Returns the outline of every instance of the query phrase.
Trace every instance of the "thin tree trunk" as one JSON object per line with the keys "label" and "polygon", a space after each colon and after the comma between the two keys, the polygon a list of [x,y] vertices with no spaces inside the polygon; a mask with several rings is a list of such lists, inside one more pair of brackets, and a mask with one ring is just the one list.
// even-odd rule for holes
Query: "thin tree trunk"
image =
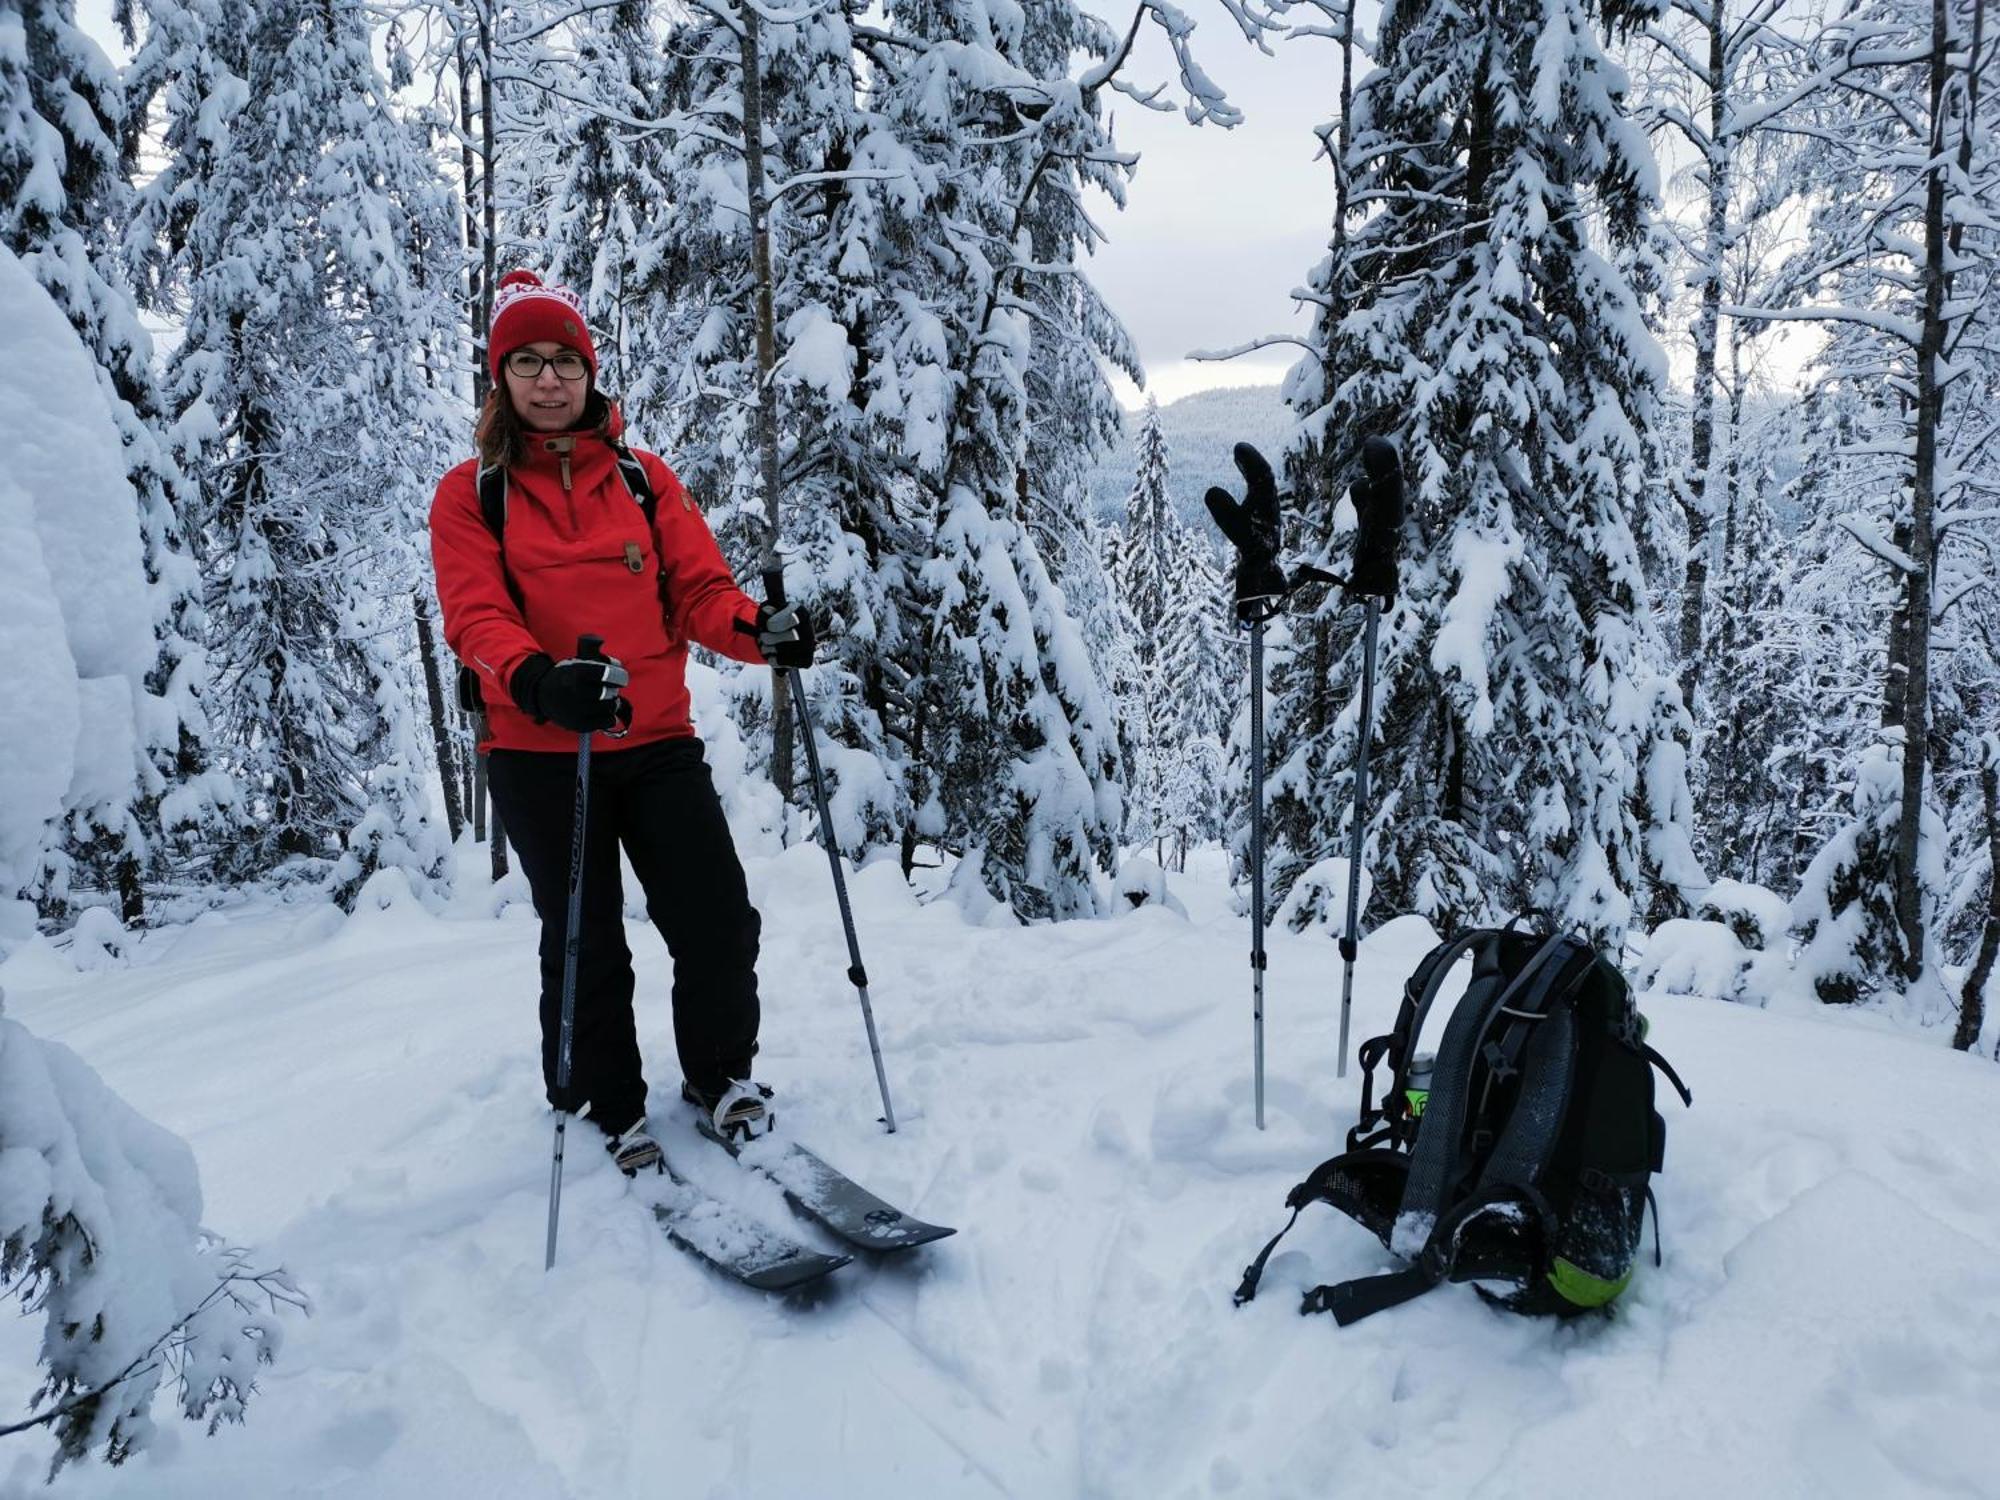
{"label": "thin tree trunk", "polygon": [[481,257],[482,273],[475,331],[475,394],[483,403],[488,387],[488,336],[498,275],[496,223],[497,215],[496,189],[497,149],[492,73],[494,64],[490,13],[483,0],[477,9],[481,73],[481,145],[483,158],[481,176]]}
{"label": "thin tree trunk", "polygon": [[[759,16],[754,6],[746,5],[740,9],[744,151],[755,285],[755,328],[757,363],[757,390],[754,410],[761,485],[765,504],[766,544],[760,567],[767,575],[783,566],[778,549],[781,531],[775,338],[768,198],[762,142],[763,113]],[[789,673],[772,674],[772,779],[780,795],[790,801],[794,784]]]}
{"label": "thin tree trunk", "polygon": [[468,775],[471,785],[472,832],[475,842],[484,843],[487,837],[487,812],[486,757],[475,748],[472,754]]}
{"label": "thin tree trunk", "polygon": [[[509,873],[509,863],[504,825],[497,806],[491,806],[489,800],[489,820],[490,840],[489,844],[491,877],[497,883]],[[483,795],[487,778],[487,758],[482,754],[478,759],[476,774],[477,781]]]}
{"label": "thin tree trunk", "polygon": [[145,915],[145,900],[140,862],[127,842],[116,863],[115,876],[120,902],[121,921],[128,929],[142,923]]}
{"label": "thin tree trunk", "polygon": [[1692,715],[1702,674],[1703,625],[1710,560],[1711,505],[1710,474],[1713,462],[1718,349],[1722,298],[1722,260],[1728,236],[1729,159],[1722,139],[1727,95],[1724,16],[1720,0],[1715,1],[1708,15],[1710,119],[1707,140],[1708,207],[1704,238],[1700,310],[1694,327],[1695,367],[1692,395],[1690,469],[1682,495],[1689,542],[1684,569],[1680,624],[1681,684],[1683,703]]}
{"label": "thin tree trunk", "polygon": [[2000,739],[1989,738],[1980,777],[1989,845],[1989,888],[1988,911],[1980,948],[1962,991],[1958,1023],[1952,1045],[1959,1050],[1971,1050],[1977,1043],[1985,1021],[1985,998],[2000,950]]}
{"label": "thin tree trunk", "polygon": [[1925,185],[1925,262],[1922,275],[1923,312],[1917,365],[1916,436],[1908,551],[1913,567],[1904,575],[1904,619],[1906,666],[1902,684],[1904,745],[1902,797],[1896,840],[1896,915],[1904,938],[1904,978],[1915,981],[1924,967],[1925,938],[1920,859],[1922,816],[1929,747],[1928,670],[1939,428],[1944,400],[1939,368],[1946,334],[1945,304],[1950,276],[1946,266],[1944,127],[1950,67],[1948,47],[1949,11],[1947,0],[1934,0],[1930,72],[1931,161]]}
{"label": "thin tree trunk", "polygon": [[421,589],[411,589],[411,601],[416,624],[420,656],[425,683],[436,757],[450,838],[455,845],[463,829],[464,817],[460,802],[456,758],[449,722],[438,649],[428,607]]}

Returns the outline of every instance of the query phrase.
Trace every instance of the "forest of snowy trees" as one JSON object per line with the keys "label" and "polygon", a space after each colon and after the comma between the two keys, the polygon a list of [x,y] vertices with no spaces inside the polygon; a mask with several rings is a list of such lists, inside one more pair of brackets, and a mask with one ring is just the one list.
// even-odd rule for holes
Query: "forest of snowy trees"
{"label": "forest of snowy trees", "polygon": [[[1110,108],[1181,109],[1189,129],[1228,130],[1243,108],[1209,81],[1194,46],[1296,45],[1325,55],[1326,256],[1299,274],[1313,317],[1285,389],[1287,556],[1339,569],[1354,523],[1344,495],[1364,436],[1392,437],[1411,483],[1402,593],[1382,621],[1367,847],[1371,920],[1411,911],[1447,926],[1535,906],[1608,942],[1693,921],[1778,953],[1829,1003],[1891,994],[1972,1046],[2000,940],[2000,343],[2000,179],[1994,25],[1978,0],[1429,1],[1227,0],[1207,18],[1152,0],[1106,15],[1069,0],[698,0],[118,1],[122,48],[84,32],[73,0],[20,0],[0,14],[0,385],[25,438],[0,466],[0,525],[13,563],[0,628],[21,677],[0,740],[0,934],[155,921],[217,891],[271,885],[346,903],[385,868],[428,896],[488,831],[469,731],[452,706],[422,530],[436,477],[468,453],[493,287],[515,265],[578,288],[635,441],[675,464],[746,582],[774,544],[825,645],[805,681],[830,749],[839,844],[952,867],[959,896],[1033,922],[1101,911],[1122,848],[1181,863],[1193,845],[1244,842],[1247,739],[1240,649],[1217,539],[1179,519],[1157,408],[1145,410],[1123,518],[1092,515],[1091,477],[1122,429],[1109,372],[1141,376],[1136,350],[1088,267],[1134,181]],[[1360,609],[1337,590],[1304,589],[1270,633],[1269,822],[1275,894],[1347,843],[1358,714]],[[734,726],[788,806],[781,837],[811,836],[790,708],[767,673],[724,671]],[[1154,27],[1171,43],[1175,77],[1136,76],[1133,37]],[[776,340],[759,364],[760,300]]]}

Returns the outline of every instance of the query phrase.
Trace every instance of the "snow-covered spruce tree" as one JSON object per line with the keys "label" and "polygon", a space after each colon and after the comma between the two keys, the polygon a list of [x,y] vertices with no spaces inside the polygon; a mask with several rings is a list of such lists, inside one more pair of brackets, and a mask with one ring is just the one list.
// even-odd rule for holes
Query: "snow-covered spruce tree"
{"label": "snow-covered spruce tree", "polygon": [[70,868],[64,841],[101,809],[130,804],[149,720],[147,697],[137,688],[156,656],[143,564],[143,543],[133,491],[121,464],[113,399],[71,324],[22,261],[0,244],[0,297],[9,309],[8,359],[0,363],[0,408],[15,414],[0,475],[0,530],[8,562],[8,585],[0,594],[0,640],[5,640],[23,709],[0,718],[0,941],[18,940],[33,931],[38,902],[45,917],[67,897]]}
{"label": "snow-covered spruce tree", "polygon": [[[1018,279],[1019,295],[1029,319],[1030,347],[1025,377],[1026,452],[1018,474],[1022,513],[1031,537],[1080,627],[1101,693],[1111,702],[1120,665],[1119,649],[1102,596],[1109,589],[1091,519],[1089,489],[1094,471],[1124,432],[1124,419],[1105,372],[1112,368],[1141,384],[1144,374],[1128,332],[1083,270],[1084,260],[1104,238],[1084,194],[1091,187],[1118,209],[1125,206],[1127,165],[1119,159],[1086,157],[1053,164],[1026,204],[1027,253],[1037,272]],[[1108,39],[1098,18],[1070,4],[1029,7],[1019,54],[1027,70],[1039,79],[1066,81],[1078,54],[1105,55]],[[1130,786],[1130,766],[1121,756],[1117,778]]]}
{"label": "snow-covered spruce tree", "polygon": [[930,559],[918,577],[930,640],[915,677],[923,800],[936,808],[928,836],[965,853],[960,875],[1026,919],[1061,918],[1095,911],[1092,873],[1110,858],[1120,819],[1116,729],[1078,634],[1028,529],[1022,477],[1038,293],[1029,286],[1035,275],[1072,275],[1080,220],[1058,227],[1038,260],[1034,226],[1052,223],[1038,193],[1079,194],[1086,179],[1078,163],[1115,164],[1094,90],[1079,88],[1067,75],[1074,46],[1110,54],[1116,38],[1065,4],[1000,14],[917,0],[889,7],[892,25],[915,45],[876,96],[882,115],[936,172],[927,292],[939,309],[952,387],[942,444],[924,471],[936,507]]}
{"label": "snow-covered spruce tree", "polygon": [[1182,549],[1173,605],[1165,623],[1155,680],[1160,686],[1158,741],[1167,759],[1161,790],[1162,826],[1173,841],[1176,865],[1184,870],[1189,847],[1217,840],[1223,832],[1228,771],[1227,736],[1232,713],[1230,684],[1239,676],[1231,643],[1220,566],[1205,538],[1182,527]]}
{"label": "snow-covered spruce tree", "polygon": [[1157,404],[1149,400],[1138,437],[1136,475],[1127,499],[1119,553],[1119,585],[1133,626],[1135,663],[1140,683],[1134,732],[1142,748],[1128,778],[1127,842],[1150,839],[1160,844],[1163,863],[1171,840],[1174,856],[1184,868],[1187,846],[1220,836],[1220,793],[1228,773],[1224,749],[1231,709],[1226,675],[1234,671],[1222,601],[1226,598],[1216,558],[1206,538],[1189,530],[1172,505],[1170,464]]}
{"label": "snow-covered spruce tree", "polygon": [[[168,10],[175,0],[149,0],[156,22],[196,32],[212,67],[201,87],[168,91],[164,166],[142,194],[140,223],[165,245],[164,291],[186,330],[166,373],[184,470],[202,486],[201,530],[219,686],[217,721],[235,771],[254,801],[257,824],[221,861],[229,873],[249,877],[297,860],[312,875],[347,851],[336,890],[346,898],[389,850],[419,887],[440,874],[447,849],[421,794],[423,754],[407,711],[385,712],[381,695],[411,689],[380,633],[408,607],[415,514],[446,455],[451,416],[417,362],[449,309],[420,290],[414,262],[443,255],[451,224],[436,171],[391,114],[364,16],[297,0],[267,0],[248,12]],[[440,260],[422,280],[435,288],[447,275]]]}
{"label": "snow-covered spruce tree", "polygon": [[183,1415],[215,1429],[224,1421],[241,1421],[260,1365],[270,1362],[280,1347],[283,1312],[306,1307],[305,1297],[281,1270],[256,1270],[248,1251],[227,1245],[201,1227],[202,1200],[195,1162],[185,1143],[137,1114],[68,1048],[37,1039],[0,1007],[0,1159],[8,1163],[9,1192],[0,1196],[0,1293],[43,1322],[40,1385],[28,1395],[29,1417],[0,1423],[0,1438],[44,1427],[55,1441],[50,1478],[68,1462],[95,1456],[115,1465],[148,1448],[156,1433],[150,1410],[161,1387],[170,1384]]}
{"label": "snow-covered spruce tree", "polygon": [[1124,510],[1119,577],[1126,608],[1134,627],[1134,649],[1141,688],[1140,720],[1133,730],[1139,753],[1128,776],[1125,837],[1128,842],[1165,839],[1171,830],[1165,806],[1165,778],[1175,762],[1167,720],[1178,687],[1163,675],[1165,651],[1184,580],[1179,576],[1191,542],[1172,504],[1168,453],[1156,399],[1147,400],[1136,444],[1136,469]]}
{"label": "snow-covered spruce tree", "polygon": [[[1892,728],[1861,756],[1850,783],[1840,789],[1842,819],[1803,874],[1791,910],[1798,946],[1796,967],[1823,1002],[1843,1004],[1864,1000],[1881,990],[1891,966],[1877,946],[1883,934],[1897,935],[1895,885],[1883,876],[1894,865],[1894,846],[1900,819],[1903,746]],[[1926,906],[1934,906],[1944,889],[1944,829],[1933,808],[1928,811],[1922,882]]]}
{"label": "snow-covered spruce tree", "polygon": [[1772,447],[1791,442],[1797,405],[1779,404],[1757,425],[1732,418],[1730,455],[1722,470],[1718,546],[1719,570],[1709,578],[1710,617],[1704,632],[1715,668],[1703,688],[1712,712],[1696,787],[1698,821],[1711,868],[1751,883],[1789,888],[1797,872],[1791,866],[1798,806],[1773,766],[1775,745],[1805,708],[1798,691],[1801,656],[1781,589],[1780,565],[1786,541],[1770,504],[1777,485]]}
{"label": "snow-covered spruce tree", "polygon": [[40,897],[53,910],[80,871],[85,882],[115,893],[127,924],[144,915],[144,881],[161,876],[174,853],[198,837],[221,838],[235,799],[227,780],[208,773],[203,710],[198,577],[183,544],[178,513],[180,477],[161,440],[163,422],[153,370],[151,341],[140,323],[120,241],[130,207],[125,146],[134,138],[116,68],[77,26],[73,0],[35,0],[0,17],[0,236],[60,307],[93,360],[120,443],[144,546],[145,596],[158,648],[151,667],[130,685],[141,730],[131,775],[104,789],[106,800],[73,810],[65,849],[50,852],[55,865]]}
{"label": "snow-covered spruce tree", "polygon": [[[1124,582],[1124,530],[1120,524],[1100,522],[1092,515],[1084,523],[1098,553],[1103,590],[1102,598],[1069,596],[1117,724],[1119,759],[1128,791],[1140,781],[1139,758],[1144,752],[1146,720],[1146,682],[1137,651],[1138,627],[1132,617]],[[1131,814],[1128,800],[1127,823]]]}
{"label": "snow-covered spruce tree", "polygon": [[[1613,940],[1636,918],[1677,914],[1704,877],[1693,856],[1682,743],[1687,726],[1648,604],[1629,518],[1640,497],[1665,363],[1615,256],[1644,232],[1654,173],[1644,139],[1624,115],[1624,75],[1606,58],[1600,36],[1645,19],[1649,5],[1491,1],[1471,8],[1405,0],[1385,10],[1378,70],[1357,87],[1349,171],[1355,224],[1341,246],[1342,315],[1316,335],[1332,396],[1304,420],[1338,458],[1324,469],[1345,478],[1362,436],[1382,432],[1399,442],[1411,491],[1403,592],[1381,629],[1375,794],[1367,840],[1379,909],[1421,911],[1443,926],[1525,905]],[[1320,699],[1296,678],[1274,713],[1274,830],[1283,842],[1277,883],[1343,846],[1358,712],[1360,610],[1330,595],[1333,692]],[[1337,534],[1308,539],[1332,554]],[[1335,515],[1325,496],[1307,514]]]}
{"label": "snow-covered spruce tree", "polygon": [[[1987,119],[2000,70],[1985,8],[1967,0],[1862,0],[1837,12],[1821,45],[1839,85],[1815,101],[1809,119],[1813,167],[1828,189],[1816,201],[1808,242],[1787,271],[1805,305],[1774,315],[1818,321],[1836,329],[1821,357],[1823,379],[1895,393],[1868,404],[1877,417],[1851,458],[1888,479],[1864,507],[1836,519],[1888,570],[1895,596],[1887,622],[1883,715],[1902,783],[1894,839],[1861,840],[1851,856],[1865,864],[1851,883],[1809,879],[1799,895],[1807,921],[1826,903],[1831,919],[1845,921],[1855,900],[1868,928],[1855,942],[1877,987],[1907,987],[1937,975],[1935,909],[1943,851],[1926,845],[1942,822],[1935,800],[1938,753],[1933,661],[1940,567],[1959,524],[1983,513],[1966,478],[1979,469],[1991,389],[1972,376],[1986,297],[2000,254],[1991,205],[2000,199],[2000,160]],[[1894,925],[1885,927],[1880,908],[1857,892],[1891,890]],[[1871,749],[1852,775],[1859,786],[1879,777],[1879,755]]]}

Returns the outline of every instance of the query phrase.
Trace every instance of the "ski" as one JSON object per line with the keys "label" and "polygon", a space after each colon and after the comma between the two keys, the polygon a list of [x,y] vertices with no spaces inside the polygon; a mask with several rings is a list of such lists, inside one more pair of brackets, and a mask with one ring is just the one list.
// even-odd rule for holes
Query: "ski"
{"label": "ski", "polygon": [[789,1141],[764,1138],[746,1144],[723,1138],[706,1118],[696,1118],[697,1130],[740,1162],[776,1182],[794,1210],[856,1248],[879,1252],[903,1251],[956,1234],[956,1228],[927,1223],[901,1211],[851,1179],[802,1146]]}
{"label": "ski", "polygon": [[715,1269],[756,1290],[787,1291],[810,1283],[851,1261],[852,1255],[817,1252],[779,1233],[700,1189],[667,1165],[663,1166],[668,1188],[650,1200],[651,1210],[669,1240]]}

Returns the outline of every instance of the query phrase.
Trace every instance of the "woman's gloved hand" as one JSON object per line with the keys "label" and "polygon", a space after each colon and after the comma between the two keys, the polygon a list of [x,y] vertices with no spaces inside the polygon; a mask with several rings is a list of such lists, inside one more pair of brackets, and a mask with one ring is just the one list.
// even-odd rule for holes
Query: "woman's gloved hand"
{"label": "woman's gloved hand", "polygon": [[816,638],[809,619],[799,606],[789,604],[776,607],[766,603],[759,606],[755,626],[756,644],[767,663],[775,669],[806,668],[813,664]]}
{"label": "woman's gloved hand", "polygon": [[[558,663],[545,653],[536,653],[521,664],[511,679],[510,690],[517,706],[540,722],[551,722],[574,733],[591,733],[612,730],[619,722],[622,703],[618,690],[630,682],[629,673],[617,659],[608,657],[594,659],[570,658]],[[629,723],[630,711],[627,705],[624,717]]]}

